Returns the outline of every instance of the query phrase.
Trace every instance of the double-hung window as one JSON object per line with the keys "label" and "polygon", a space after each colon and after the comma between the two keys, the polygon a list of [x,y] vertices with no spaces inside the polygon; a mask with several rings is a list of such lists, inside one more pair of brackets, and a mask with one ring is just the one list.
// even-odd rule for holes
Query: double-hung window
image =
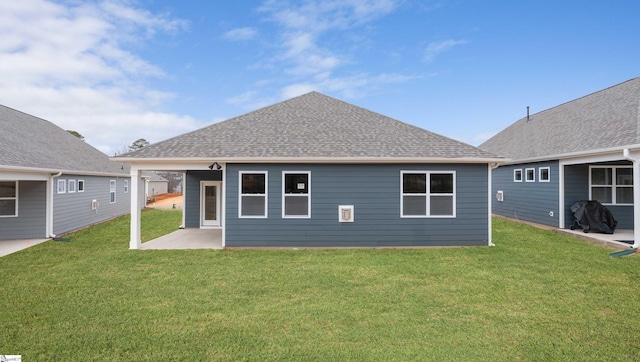
{"label": "double-hung window", "polygon": [[283,173],[283,199],[282,218],[309,218],[311,210],[310,193],[310,172],[306,171],[301,172],[285,171]]}
{"label": "double-hung window", "polygon": [[76,191],[76,180],[68,180],[68,192],[71,193],[75,193]]}
{"label": "double-hung window", "polygon": [[456,211],[455,180],[455,171],[401,171],[401,217],[455,217]]}
{"label": "double-hung window", "polygon": [[116,181],[114,180],[110,180],[110,203],[112,204],[116,202]]}
{"label": "double-hung window", "polygon": [[60,194],[66,193],[66,186],[67,184],[66,180],[62,179],[58,179],[57,182],[57,193]]}
{"label": "double-hung window", "polygon": [[592,166],[590,169],[590,199],[599,201],[603,204],[625,204],[629,205],[633,204],[633,172],[631,167],[622,167]]}
{"label": "double-hung window", "polygon": [[0,217],[13,217],[18,216],[18,185],[17,181],[0,181]]}
{"label": "double-hung window", "polygon": [[239,178],[240,182],[239,189],[239,217],[244,218],[267,218],[267,196],[268,175],[266,171],[239,171]]}

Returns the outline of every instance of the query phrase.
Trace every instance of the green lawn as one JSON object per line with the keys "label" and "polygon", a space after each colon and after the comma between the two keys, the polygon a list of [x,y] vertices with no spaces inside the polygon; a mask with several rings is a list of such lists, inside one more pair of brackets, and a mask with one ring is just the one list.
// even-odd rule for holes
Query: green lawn
{"label": "green lawn", "polygon": [[[640,360],[640,256],[609,258],[611,250],[566,236],[499,219],[494,219],[494,247],[410,249],[304,250],[258,250],[216,251],[212,250],[128,251],[128,217],[124,217],[71,235],[72,242],[47,242],[0,259],[0,354],[21,354],[24,361],[149,360],[358,360],[463,360],[503,361],[526,360]],[[174,229],[181,221],[180,211],[151,210],[143,213],[143,236],[145,240]]]}

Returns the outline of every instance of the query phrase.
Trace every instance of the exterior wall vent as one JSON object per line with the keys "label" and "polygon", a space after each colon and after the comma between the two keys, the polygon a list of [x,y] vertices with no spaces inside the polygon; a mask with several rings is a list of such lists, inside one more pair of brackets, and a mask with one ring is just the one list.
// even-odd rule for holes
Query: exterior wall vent
{"label": "exterior wall vent", "polygon": [[339,222],[354,222],[354,206],[352,205],[339,205],[338,209],[339,213]]}
{"label": "exterior wall vent", "polygon": [[505,200],[504,199],[503,191],[497,191],[496,196],[497,201],[501,202]]}
{"label": "exterior wall vent", "polygon": [[99,202],[95,199],[93,200],[92,201],[92,210],[97,210],[99,207]]}

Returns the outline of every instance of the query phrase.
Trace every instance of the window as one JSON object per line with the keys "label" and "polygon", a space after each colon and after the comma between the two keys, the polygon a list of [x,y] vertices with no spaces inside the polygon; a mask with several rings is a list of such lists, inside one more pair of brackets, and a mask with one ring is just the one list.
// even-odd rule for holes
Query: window
{"label": "window", "polygon": [[84,180],[78,180],[78,192],[84,192]]}
{"label": "window", "polygon": [[401,171],[401,217],[455,217],[455,172],[451,171]]}
{"label": "window", "polygon": [[112,204],[116,202],[116,181],[114,180],[110,180],[110,203]]}
{"label": "window", "polygon": [[282,218],[309,218],[311,209],[310,200],[310,172],[306,171],[300,172],[291,172],[283,171],[283,201]]}
{"label": "window", "polygon": [[61,179],[57,180],[57,193],[59,194],[66,193],[66,180],[59,180]]}
{"label": "window", "polygon": [[550,182],[550,168],[548,167],[541,167],[539,168],[539,172],[538,179],[539,177],[539,182]]}
{"label": "window", "polygon": [[514,169],[514,182],[522,182],[522,169]]}
{"label": "window", "polygon": [[535,168],[529,168],[525,169],[525,181],[528,182],[535,182]]}
{"label": "window", "polygon": [[633,204],[633,172],[631,167],[606,167],[594,166],[590,168],[590,199],[599,201],[603,204]]}
{"label": "window", "polygon": [[124,180],[124,193],[128,193],[129,186],[128,181],[129,180]]}
{"label": "window", "polygon": [[68,180],[68,192],[71,193],[75,193],[76,191],[76,180]]}
{"label": "window", "polygon": [[265,171],[256,172],[252,171],[248,172],[240,171],[239,176],[240,181],[239,200],[239,217],[250,218],[267,218],[267,172]]}
{"label": "window", "polygon": [[17,181],[0,181],[0,217],[14,217],[18,216],[18,185]]}

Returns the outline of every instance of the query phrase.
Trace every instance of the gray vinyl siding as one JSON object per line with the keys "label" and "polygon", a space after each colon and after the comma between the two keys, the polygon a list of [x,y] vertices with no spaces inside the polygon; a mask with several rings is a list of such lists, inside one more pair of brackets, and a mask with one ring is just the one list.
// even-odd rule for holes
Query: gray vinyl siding
{"label": "gray vinyl siding", "polygon": [[[78,176],[74,175],[63,175],[54,179],[53,184],[53,231],[55,235],[62,234],[98,223],[130,212],[131,180],[127,177]],[[57,194],[57,183],[59,179],[70,180],[84,180],[84,192],[69,193]],[[116,202],[111,205],[110,201],[110,180],[116,180]],[[92,210],[92,202],[95,198],[99,203],[99,210]],[[124,180],[129,182],[129,192],[124,192]]]}
{"label": "gray vinyl siding", "polygon": [[186,189],[184,193],[185,227],[191,228],[200,228],[200,181],[222,181],[222,171],[186,171]]}
{"label": "gray vinyl siding", "polygon": [[[528,221],[556,227],[559,227],[559,167],[557,161],[544,162],[502,166],[492,171],[492,212],[495,214]],[[539,182],[539,171],[540,167],[549,167],[550,173],[550,182]],[[535,168],[535,182],[526,182],[526,168]],[[522,169],[522,182],[514,182],[514,169]],[[503,191],[504,201],[497,201],[495,196],[498,191]],[[549,216],[552,211],[554,216]]]}
{"label": "gray vinyl siding", "polygon": [[[574,216],[570,209],[572,205],[576,202],[589,199],[589,164],[582,164],[578,165],[571,165],[565,166],[565,228],[569,228],[574,222]],[[613,205],[605,205],[612,213],[618,223],[617,226],[618,229],[633,229],[634,225],[633,217],[634,213],[632,205],[619,206]],[[632,165],[627,161],[614,162],[598,163],[592,164],[597,166],[610,165]]]}
{"label": "gray vinyl siding", "polygon": [[[227,166],[226,185],[226,246],[421,246],[488,245],[488,166],[483,164],[361,165],[253,165],[231,164]],[[401,170],[427,170],[456,171],[456,218],[400,218],[400,198]],[[268,171],[268,218],[238,218],[239,171]],[[293,219],[282,217],[282,171],[311,171],[311,218]],[[338,205],[354,205],[355,222],[351,223],[338,223]],[[187,189],[194,187],[188,184]]]}
{"label": "gray vinyl siding", "polygon": [[18,181],[18,217],[0,217],[0,240],[17,239],[42,238],[46,238],[46,181]]}

